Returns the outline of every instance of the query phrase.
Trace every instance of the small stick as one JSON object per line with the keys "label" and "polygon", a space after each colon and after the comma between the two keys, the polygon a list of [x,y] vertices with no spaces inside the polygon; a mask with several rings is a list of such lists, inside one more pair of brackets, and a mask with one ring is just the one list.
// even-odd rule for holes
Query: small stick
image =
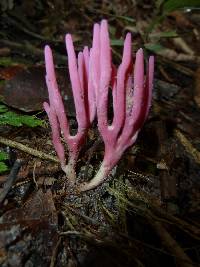
{"label": "small stick", "polygon": [[5,138],[1,136],[0,137],[0,143],[1,143],[8,146],[18,149],[24,152],[32,155],[45,160],[49,160],[53,161],[57,163],[59,163],[59,162],[58,158],[37,150],[26,146],[18,142],[10,140],[10,139]]}
{"label": "small stick", "polygon": [[55,247],[54,248],[51,259],[50,267],[54,267],[56,263],[57,256],[58,252],[58,249],[61,243],[62,239],[62,237],[59,237],[58,241]]}
{"label": "small stick", "polygon": [[[37,48],[30,43],[27,42],[22,44],[23,43],[19,43],[12,41],[6,40],[1,39],[0,42],[2,45],[10,47],[10,48],[18,50],[23,51],[24,54],[29,55],[33,55],[40,58],[43,58],[43,50],[38,48]],[[55,55],[55,56],[58,62],[62,63],[66,62],[66,57],[62,55],[58,54]]]}
{"label": "small stick", "polygon": [[179,245],[176,241],[176,240],[172,238],[172,237],[169,233],[161,223],[157,221],[150,221],[151,224],[154,229],[159,236],[163,245],[164,246],[165,246],[168,251],[175,256],[175,258],[177,266],[186,267],[191,267],[195,265],[192,261],[187,255],[184,251]]}
{"label": "small stick", "polygon": [[17,175],[20,169],[22,162],[21,160],[16,160],[12,168],[5,184],[3,190],[0,194],[0,205],[3,202],[9,191],[15,181],[17,177]]}
{"label": "small stick", "polygon": [[200,152],[196,149],[185,135],[178,130],[175,130],[175,135],[181,143],[185,148],[187,152],[191,155],[198,164],[200,164]]}

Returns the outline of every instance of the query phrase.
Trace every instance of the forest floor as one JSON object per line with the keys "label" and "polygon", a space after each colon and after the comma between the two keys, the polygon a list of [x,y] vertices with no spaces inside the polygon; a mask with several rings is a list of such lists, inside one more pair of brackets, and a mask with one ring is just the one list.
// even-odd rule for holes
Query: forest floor
{"label": "forest floor", "polygon": [[[4,162],[9,170],[0,173],[0,267],[84,266],[147,266],[151,267],[168,266],[199,266],[200,262],[200,93],[200,14],[199,9],[174,7],[172,0],[166,6],[163,1],[131,1],[127,0],[99,1],[30,0],[32,1],[5,1],[1,4],[0,35],[0,91],[1,107],[11,114],[6,124],[4,120],[9,114],[0,110],[0,151],[8,152],[8,157]],[[80,194],[67,186],[66,178],[60,167],[51,139],[51,131],[47,116],[43,109],[42,103],[49,100],[45,80],[45,73],[43,49],[45,44],[49,44],[53,50],[60,89],[65,98],[65,105],[72,129],[76,132],[76,123],[74,107],[67,69],[67,59],[64,42],[64,37],[67,32],[72,34],[76,51],[81,51],[86,44],[91,48],[93,23],[102,21],[103,17],[108,20],[114,62],[119,65],[121,58],[123,39],[126,32],[131,32],[133,37],[133,52],[142,46],[146,59],[150,55],[155,55],[155,70],[153,98],[150,114],[134,146],[128,149],[117,166],[113,170],[107,181],[96,189]],[[95,122],[88,134],[87,141],[80,155],[76,169],[79,179],[88,179],[95,173],[103,156],[104,148]],[[34,116],[46,122],[39,126],[30,128],[26,118],[26,123],[18,123],[19,117],[24,115],[30,117]],[[15,114],[19,115],[16,120]]]}

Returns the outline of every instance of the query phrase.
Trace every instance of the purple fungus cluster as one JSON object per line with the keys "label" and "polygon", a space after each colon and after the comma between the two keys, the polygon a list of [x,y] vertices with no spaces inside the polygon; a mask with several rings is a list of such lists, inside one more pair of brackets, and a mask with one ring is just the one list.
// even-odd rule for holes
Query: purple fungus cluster
{"label": "purple fungus cluster", "polygon": [[[69,122],[64,107],[56,79],[52,53],[49,46],[45,47],[46,80],[49,96],[49,104],[44,102],[44,108],[48,116],[52,131],[52,138],[53,144],[61,164],[61,168],[66,174],[67,178],[72,185],[76,183],[76,174],[75,169],[79,153],[84,143],[89,128],[96,116],[97,118],[99,131],[104,142],[105,151],[103,160],[95,176],[90,181],[80,184],[78,187],[80,191],[86,191],[95,188],[105,180],[113,168],[118,162],[126,149],[134,144],[137,138],[138,134],[146,119],[151,105],[154,68],[154,56],[149,57],[145,76],[144,69],[144,59],[143,50],[139,49],[136,54],[134,61],[132,55],[131,34],[127,33],[124,43],[122,59],[121,63],[118,68],[112,63],[112,59],[107,20],[102,20],[100,24],[94,24],[92,48],[85,47],[82,52],[78,52],[78,60],[76,57],[72,40],[70,33],[66,35],[66,46],[68,57],[68,65],[76,112],[76,117],[78,125],[78,129],[76,135],[70,135]],[[111,87],[112,92],[113,108],[113,118],[111,123],[108,119],[108,93]],[[63,136],[68,148],[68,162],[67,164],[63,145],[61,142],[61,136]]]}

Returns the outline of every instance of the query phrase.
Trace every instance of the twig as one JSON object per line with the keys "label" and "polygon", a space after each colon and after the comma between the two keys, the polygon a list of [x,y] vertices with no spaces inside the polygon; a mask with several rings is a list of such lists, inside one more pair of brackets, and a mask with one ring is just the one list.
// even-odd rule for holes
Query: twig
{"label": "twig", "polygon": [[20,160],[16,160],[12,168],[5,184],[3,190],[0,194],[0,205],[3,202],[9,191],[15,181],[17,177],[17,175],[20,169],[22,161]]}
{"label": "twig", "polygon": [[24,26],[24,22],[23,20],[23,24],[18,22],[18,21],[14,19],[9,16],[5,16],[4,14],[4,17],[10,25],[11,24],[14,27],[22,31],[28,35],[30,36],[38,39],[44,41],[58,42],[62,42],[61,41],[52,39],[51,40],[48,38],[32,31],[28,29]]}
{"label": "twig", "polygon": [[11,140],[0,136],[0,143],[1,143],[8,146],[18,149],[24,152],[32,155],[42,159],[49,160],[59,163],[59,160],[55,157],[45,153],[32,148],[26,146],[18,142],[14,141]]}
{"label": "twig", "polygon": [[200,106],[200,67],[198,67],[195,73],[194,79],[195,79],[194,95],[194,99],[196,103],[198,106],[199,108]]}
{"label": "twig", "polygon": [[104,244],[103,240],[102,240],[98,238],[92,234],[88,232],[86,233],[76,231],[72,231],[68,230],[70,231],[60,232],[61,237],[62,236],[74,236],[80,238],[81,238],[85,241],[93,245],[99,246],[100,244],[100,246]]}
{"label": "twig", "polygon": [[100,226],[100,223],[98,222],[94,219],[84,214],[82,214],[73,208],[68,205],[67,207],[68,213],[69,215],[69,211],[71,212],[75,215],[82,219],[87,223],[89,223],[96,226]]}
{"label": "twig", "polygon": [[190,55],[194,55],[194,50],[186,43],[184,39],[180,37],[175,37],[177,38],[172,38],[172,41],[178,49],[180,49],[186,54]]}
{"label": "twig", "polygon": [[163,57],[159,57],[157,61],[161,63],[164,63],[164,65],[168,64],[169,66],[182,73],[190,77],[193,77],[195,74],[196,73],[192,70],[184,66],[179,63],[173,61],[165,58]]}
{"label": "twig", "polygon": [[50,267],[54,267],[55,265],[58,252],[58,249],[61,243],[62,239],[62,237],[59,237],[58,241],[55,247],[54,247],[51,259]]}
{"label": "twig", "polygon": [[36,164],[37,166],[36,162],[34,162],[33,169],[33,180],[36,186],[36,189],[38,189],[38,186],[35,175]]}
{"label": "twig", "polygon": [[173,224],[177,227],[191,236],[191,237],[197,239],[195,240],[200,240],[200,229],[194,225],[191,224],[186,221],[183,220],[173,215],[162,210],[162,209],[151,203],[151,207],[152,211],[156,216],[156,217],[161,219],[162,217],[165,221],[165,223]]}
{"label": "twig", "polygon": [[[43,50],[35,47],[31,44],[27,42],[23,44],[7,40],[0,40],[0,44],[3,44],[4,46],[8,46],[14,49],[20,50],[24,53],[28,55],[34,55],[40,57],[38,58],[43,58],[44,54]],[[66,63],[67,58],[68,57],[64,56],[58,54],[55,54],[55,57],[58,63],[58,60],[61,63]]]}
{"label": "twig", "polygon": [[182,53],[178,53],[174,50],[172,49],[166,48],[156,52],[157,54],[158,55],[168,59],[171,60],[178,62],[182,61],[185,62],[193,62],[200,63],[200,57],[195,55],[190,55]]}
{"label": "twig", "polygon": [[109,192],[114,195],[114,196],[119,198],[119,200],[124,202],[131,207],[133,207],[136,212],[137,210],[137,214],[140,214],[140,216],[145,216],[145,218],[149,218],[156,221],[156,220],[164,222],[164,223],[173,224],[180,229],[185,232],[193,238],[197,240],[200,240],[200,232],[199,228],[170,214],[171,213],[167,213],[157,206],[153,204],[153,203],[148,201],[148,206],[150,203],[150,210],[146,208],[135,205],[130,201],[121,196],[120,193],[112,188],[109,188]]}
{"label": "twig", "polygon": [[200,164],[200,153],[191,143],[185,136],[185,135],[180,132],[179,130],[175,130],[175,135],[181,143],[185,148],[187,152],[191,155],[192,155],[192,156],[196,162],[196,163]]}
{"label": "twig", "polygon": [[161,240],[163,245],[165,246],[167,250],[175,256],[176,260],[178,266],[183,267],[191,267],[195,265],[191,260],[185,253],[184,251],[172,237],[165,228],[166,227],[163,227],[161,223],[157,221],[150,221],[151,224],[154,229],[159,236]]}

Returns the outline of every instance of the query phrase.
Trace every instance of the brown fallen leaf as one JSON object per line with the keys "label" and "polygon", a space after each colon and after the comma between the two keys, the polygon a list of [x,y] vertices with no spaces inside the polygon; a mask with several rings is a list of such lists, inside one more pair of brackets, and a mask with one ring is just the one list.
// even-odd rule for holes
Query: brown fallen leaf
{"label": "brown fallen leaf", "polygon": [[1,68],[0,71],[0,78],[4,80],[10,80],[15,77],[18,73],[25,69],[25,66],[21,65],[16,65],[14,66],[10,66],[5,68]]}
{"label": "brown fallen leaf", "polygon": [[2,219],[2,223],[18,223],[32,221],[36,220],[47,221],[52,226],[57,226],[58,221],[57,220],[57,214],[52,195],[51,190],[47,190],[47,191],[43,193],[41,188],[40,190],[39,190],[32,195],[30,197],[25,203],[23,208],[18,208],[10,210],[4,213],[4,215],[0,218]]}
{"label": "brown fallen leaf", "polygon": [[[1,74],[7,80],[4,84],[0,86],[0,97],[3,102],[9,106],[18,109],[22,111],[29,112],[38,111],[43,109],[42,105],[44,101],[48,101],[48,92],[45,81],[45,68],[42,66],[36,66],[24,69],[20,69],[11,75],[9,71]],[[74,116],[75,114],[73,102],[72,91],[69,85],[69,80],[67,76],[67,72],[66,68],[57,68],[56,71],[58,83],[60,89],[64,99],[65,104],[67,107],[67,114],[70,116]],[[12,79],[8,79],[10,74]]]}
{"label": "brown fallen leaf", "polygon": [[1,47],[3,48],[0,48],[0,56],[8,56],[9,55],[11,51],[10,48],[5,47]]}
{"label": "brown fallen leaf", "polygon": [[[15,208],[7,211],[1,216],[0,229],[0,265],[3,260],[9,262],[9,266],[13,267],[18,266],[24,266],[22,262],[24,263],[30,253],[30,248],[38,255],[44,259],[48,262],[50,261],[54,247],[57,242],[59,237],[57,231],[58,223],[57,212],[54,203],[51,191],[49,189],[45,192],[40,190],[33,193],[26,202],[25,205],[20,208]],[[12,251],[12,258],[10,255],[10,247]],[[38,266],[33,264],[30,266]],[[26,231],[29,234],[25,234]]]}
{"label": "brown fallen leaf", "polygon": [[180,11],[175,11],[171,13],[170,12],[170,17],[173,17],[176,21],[176,25],[179,27],[184,29],[185,31],[185,28],[193,27],[192,23],[190,22],[186,16],[186,14]]}

